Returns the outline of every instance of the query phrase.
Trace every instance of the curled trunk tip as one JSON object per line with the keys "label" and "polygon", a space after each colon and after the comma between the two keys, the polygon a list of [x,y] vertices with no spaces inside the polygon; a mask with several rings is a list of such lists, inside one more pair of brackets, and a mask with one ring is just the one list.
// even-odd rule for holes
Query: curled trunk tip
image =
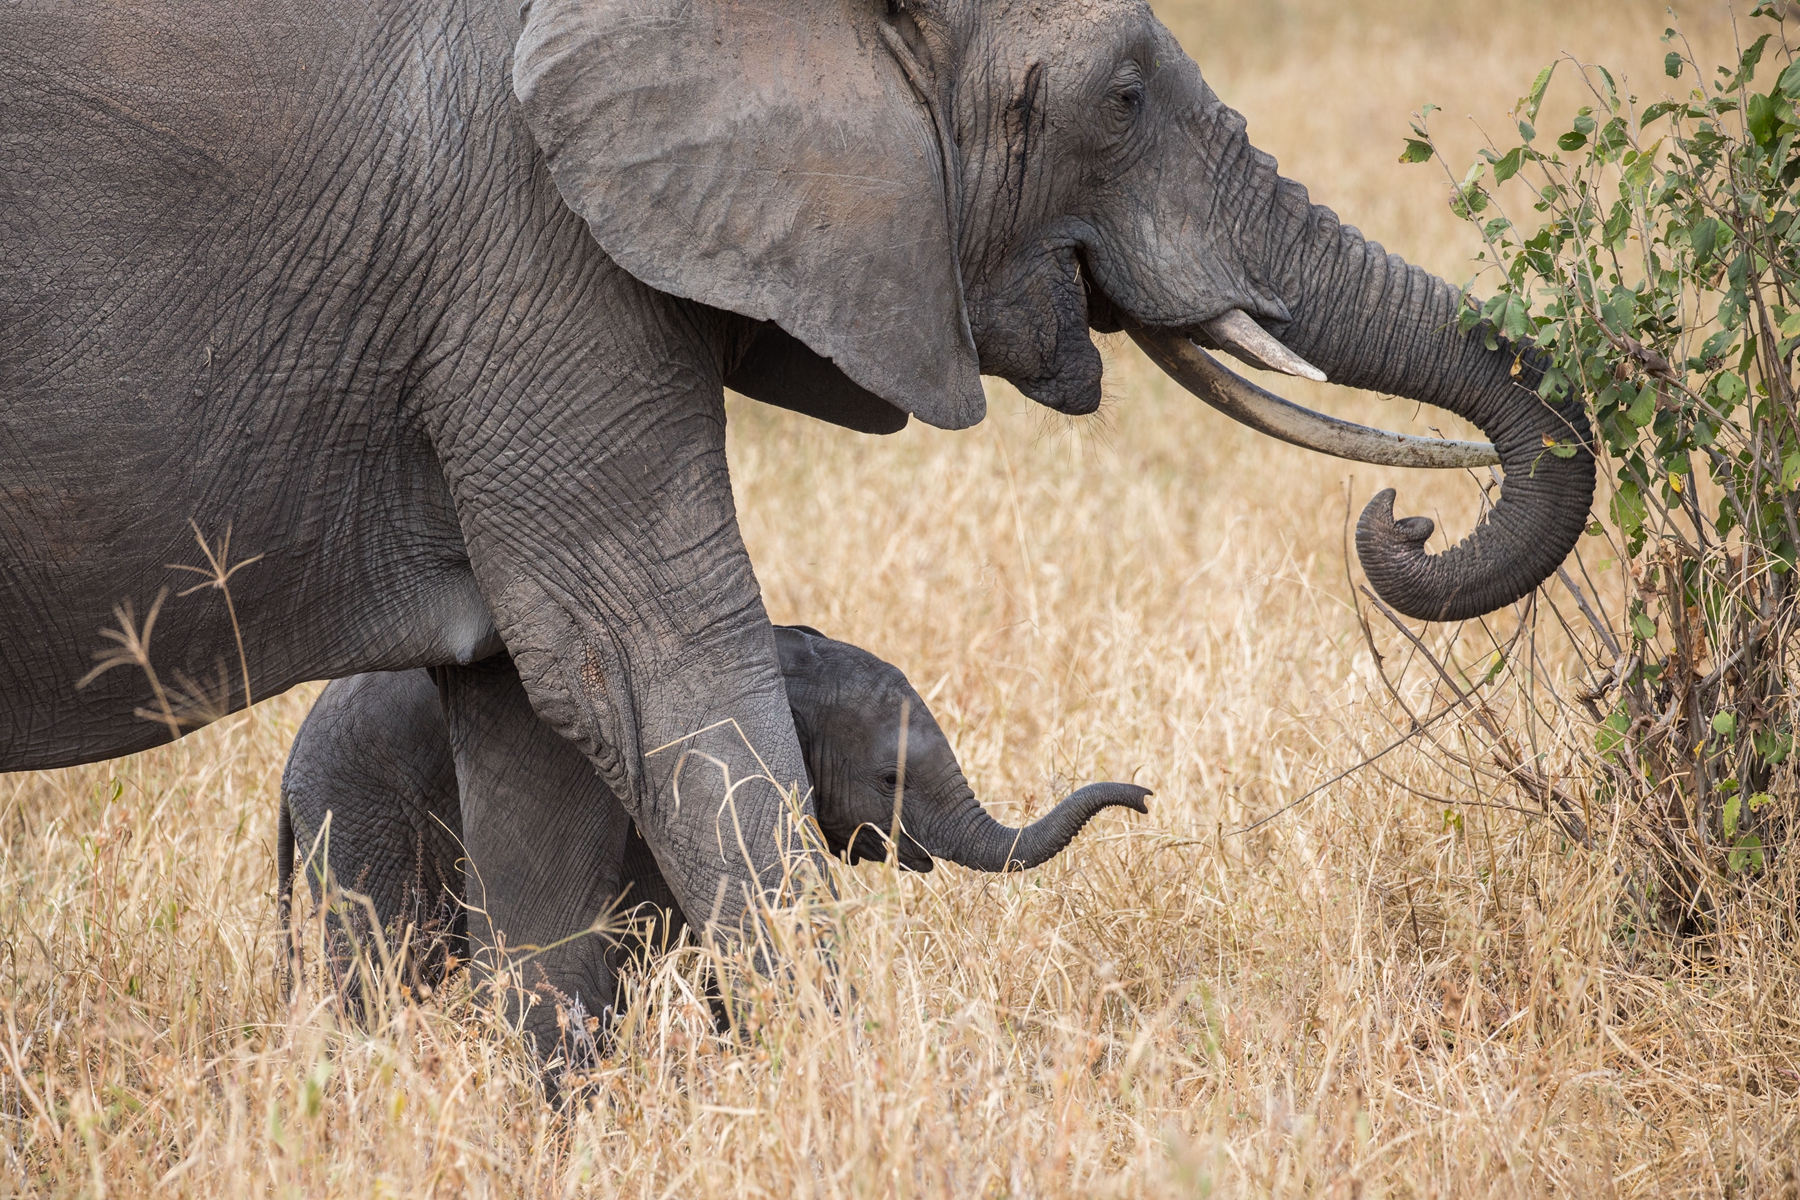
{"label": "curled trunk tip", "polygon": [[1573,397],[1556,406],[1538,397],[1530,386],[1541,372],[1541,354],[1528,347],[1511,347],[1524,380],[1495,379],[1476,422],[1493,437],[1504,475],[1498,499],[1479,524],[1457,545],[1434,555],[1424,547],[1435,526],[1427,517],[1394,518],[1395,489],[1388,488],[1374,495],[1359,517],[1356,534],[1357,556],[1374,591],[1397,611],[1417,620],[1452,622],[1473,619],[1521,600],[1555,572],[1587,526],[1596,470],[1588,418]]}
{"label": "curled trunk tip", "polygon": [[1067,796],[1042,818],[1019,830],[1001,825],[976,804],[970,812],[971,822],[955,846],[942,856],[979,871],[1000,872],[1029,869],[1040,865],[1062,851],[1093,816],[1105,807],[1118,806],[1147,814],[1146,798],[1154,794],[1148,789],[1132,784],[1103,782],[1086,785]]}

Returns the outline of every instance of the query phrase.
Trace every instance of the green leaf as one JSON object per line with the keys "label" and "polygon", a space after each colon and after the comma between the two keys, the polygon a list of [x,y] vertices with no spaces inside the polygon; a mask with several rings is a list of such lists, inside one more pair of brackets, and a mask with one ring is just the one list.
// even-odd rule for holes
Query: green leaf
{"label": "green leaf", "polygon": [[1759,145],[1767,146],[1776,139],[1784,114],[1790,112],[1788,100],[1778,94],[1755,94],[1750,96],[1745,110],[1747,127],[1751,136]]}
{"label": "green leaf", "polygon": [[1765,33],[1743,52],[1740,62],[1739,75],[1733,80],[1733,87],[1753,80],[1755,69],[1760,62],[1766,45],[1772,35]]}
{"label": "green leaf", "polygon": [[1723,359],[1735,341],[1737,336],[1733,330],[1728,329],[1715,332],[1704,342],[1697,357],[1701,368],[1710,370],[1715,368],[1705,365],[1715,359]]}
{"label": "green leaf", "polygon": [[1500,323],[1501,330],[1509,340],[1517,342],[1527,339],[1533,331],[1527,304],[1523,297],[1516,295],[1509,295]]}
{"label": "green leaf", "polygon": [[1766,729],[1756,731],[1753,735],[1753,744],[1758,756],[1771,766],[1777,766],[1786,761],[1792,750],[1792,736]]}
{"label": "green leaf", "polygon": [[1506,665],[1506,660],[1503,653],[1496,650],[1492,658],[1482,681],[1484,685],[1493,681],[1504,669]]}
{"label": "green leaf", "polygon": [[1785,68],[1779,77],[1776,86],[1779,91],[1791,99],[1800,99],[1800,59]]}
{"label": "green leaf", "polygon": [[1640,640],[1648,641],[1654,638],[1656,632],[1654,624],[1646,614],[1640,613],[1632,618],[1632,628]]}
{"label": "green leaf", "polygon": [[1665,55],[1664,65],[1665,73],[1669,78],[1679,78],[1682,73],[1683,65],[1683,57],[1677,52],[1671,52]]}
{"label": "green leaf", "polygon": [[1434,151],[1430,143],[1413,138],[1408,138],[1398,161],[1402,163],[1420,163],[1429,161],[1433,156]]}
{"label": "green leaf", "polygon": [[1728,410],[1736,405],[1747,393],[1746,383],[1737,373],[1726,371],[1716,378],[1711,389],[1720,402],[1722,408]]}
{"label": "green leaf", "polygon": [[1602,80],[1605,88],[1606,98],[1610,111],[1617,112],[1620,106],[1617,94],[1617,86],[1611,73],[1602,65],[1596,65],[1596,69]]}
{"label": "green leaf", "polygon": [[1754,833],[1747,833],[1737,840],[1736,846],[1728,856],[1729,869],[1734,873],[1739,873],[1747,870],[1762,871],[1765,865],[1765,858],[1760,837]]}
{"label": "green leaf", "polygon": [[1714,715],[1711,721],[1711,726],[1714,732],[1726,738],[1731,738],[1735,736],[1737,725],[1737,718],[1735,714],[1730,712],[1721,712]]}
{"label": "green leaf", "polygon": [[1522,156],[1524,152],[1522,147],[1516,147],[1495,161],[1494,166],[1494,178],[1496,183],[1503,183],[1518,173],[1523,161]]}
{"label": "green leaf", "polygon": [[1527,121],[1535,122],[1545,94],[1557,64],[1553,61],[1538,73],[1528,94],[1521,102],[1525,110]]}
{"label": "green leaf", "polygon": [[1794,490],[1796,483],[1800,481],[1800,451],[1795,451],[1787,455],[1783,460],[1781,482],[1782,490]]}
{"label": "green leaf", "polygon": [[1615,492],[1610,505],[1610,515],[1614,524],[1628,539],[1636,535],[1643,526],[1648,516],[1647,505],[1636,482],[1628,480],[1620,484]]}
{"label": "green leaf", "polygon": [[1632,333],[1635,327],[1636,294],[1626,287],[1618,287],[1601,305],[1601,316],[1609,328],[1621,333]]}
{"label": "green leaf", "polygon": [[1581,149],[1587,142],[1586,135],[1578,131],[1571,131],[1560,136],[1557,140],[1558,147],[1565,151],[1573,151]]}
{"label": "green leaf", "polygon": [[1618,155],[1627,150],[1630,144],[1629,132],[1622,117],[1614,117],[1604,128],[1596,142],[1596,146],[1610,155]]}
{"label": "green leaf", "polygon": [[1712,256],[1719,245],[1722,234],[1725,240],[1725,245],[1729,245],[1731,232],[1728,226],[1713,218],[1703,218],[1692,227],[1689,236],[1694,252],[1696,270],[1700,267]]}
{"label": "green leaf", "polygon": [[1489,202],[1489,196],[1479,183],[1465,183],[1458,186],[1453,193],[1450,206],[1453,213],[1461,219],[1469,219],[1485,210]]}
{"label": "green leaf", "polygon": [[1773,798],[1769,793],[1763,792],[1750,795],[1748,802],[1749,809],[1753,812],[1772,802]]}
{"label": "green leaf", "polygon": [[1741,796],[1735,794],[1730,796],[1724,807],[1722,819],[1724,838],[1727,842],[1735,842],[1737,838],[1739,821],[1741,810]]}
{"label": "green leaf", "polygon": [[1613,245],[1623,240],[1631,225],[1632,209],[1625,199],[1616,201],[1604,224],[1602,231],[1604,245]]}
{"label": "green leaf", "polygon": [[1609,760],[1616,760],[1616,752],[1624,743],[1631,724],[1629,715],[1622,704],[1614,708],[1596,732],[1595,743],[1597,751]]}

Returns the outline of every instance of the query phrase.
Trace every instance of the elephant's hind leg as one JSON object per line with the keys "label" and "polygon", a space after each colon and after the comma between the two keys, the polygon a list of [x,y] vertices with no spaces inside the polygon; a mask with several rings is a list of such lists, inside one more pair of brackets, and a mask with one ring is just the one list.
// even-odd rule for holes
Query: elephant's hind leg
{"label": "elephant's hind leg", "polygon": [[472,958],[485,978],[504,973],[511,1002],[547,1063],[560,1057],[575,1066],[594,1054],[596,1045],[586,1021],[568,1021],[571,1012],[603,1019],[616,995],[617,936],[591,931],[619,897],[630,819],[585,755],[537,718],[510,659],[502,656],[469,667],[437,668],[462,797],[466,897]]}

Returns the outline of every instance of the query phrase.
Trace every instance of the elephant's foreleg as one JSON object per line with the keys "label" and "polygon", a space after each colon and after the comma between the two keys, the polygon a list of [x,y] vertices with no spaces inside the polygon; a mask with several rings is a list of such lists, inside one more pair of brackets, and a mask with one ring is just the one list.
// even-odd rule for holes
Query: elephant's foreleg
{"label": "elephant's foreleg", "polygon": [[[474,573],[537,714],[591,759],[635,820],[687,917],[730,938],[752,933],[761,904],[779,902],[792,839],[783,791],[805,792],[806,773],[767,618],[737,525],[726,458],[718,325],[727,318],[651,293],[609,264],[580,304],[609,318],[558,330],[550,345],[522,345],[499,376],[455,388],[437,433]],[[823,875],[825,865],[814,856],[805,870]]]}

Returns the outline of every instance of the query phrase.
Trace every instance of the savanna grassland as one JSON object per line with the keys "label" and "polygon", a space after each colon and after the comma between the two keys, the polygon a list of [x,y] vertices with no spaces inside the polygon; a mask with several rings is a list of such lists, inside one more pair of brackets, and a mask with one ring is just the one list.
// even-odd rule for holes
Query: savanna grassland
{"label": "savanna grassland", "polygon": [[[697,952],[674,956],[640,979],[612,1054],[567,1112],[545,1105],[523,1045],[464,979],[419,1004],[390,993],[365,1025],[349,1020],[309,981],[289,1003],[273,894],[279,769],[316,684],[133,760],[0,778],[0,1195],[1188,1196],[1800,1195],[1800,951],[1768,921],[1727,921],[1697,948],[1634,921],[1624,835],[1602,806],[1584,811],[1589,846],[1495,767],[1494,737],[1462,712],[1343,778],[1445,700],[1432,660],[1363,600],[1345,523],[1382,486],[1456,539],[1480,511],[1478,480],[1331,462],[1247,433],[1178,392],[1123,343],[1109,344],[1109,402],[1097,419],[1065,421],[994,384],[989,419],[973,431],[866,438],[734,400],[730,442],[742,523],[772,614],[859,643],[906,669],[954,741],[977,791],[1004,820],[1030,818],[1076,782],[1131,777],[1156,789],[1148,819],[1110,809],[1052,864],[1023,876],[841,870],[841,901],[804,912],[835,946],[834,968],[795,948],[789,978],[741,996],[742,1037],[719,1039],[695,990]],[[1540,67],[1564,51],[1623,70],[1640,96],[1661,95],[1664,9],[1650,0],[1267,0],[1168,0],[1157,7],[1262,147],[1365,233],[1456,282],[1470,278],[1476,237],[1448,211],[1442,170],[1396,163],[1410,112],[1431,101],[1438,144],[1466,163]],[[1550,586],[1527,644],[1511,642],[1520,613],[1424,637],[1432,656],[1476,672],[1508,646],[1484,712],[1552,782],[1588,734],[1553,716],[1579,665],[1548,611],[1574,612],[1568,592]],[[1423,433],[1442,418],[1404,404],[1285,381],[1289,396],[1343,415]],[[1721,4],[1680,12],[1704,61],[1723,61],[1734,34]],[[1594,538],[1583,551],[1591,601],[1616,607],[1624,585]],[[1597,802],[1571,774],[1564,793]]]}

